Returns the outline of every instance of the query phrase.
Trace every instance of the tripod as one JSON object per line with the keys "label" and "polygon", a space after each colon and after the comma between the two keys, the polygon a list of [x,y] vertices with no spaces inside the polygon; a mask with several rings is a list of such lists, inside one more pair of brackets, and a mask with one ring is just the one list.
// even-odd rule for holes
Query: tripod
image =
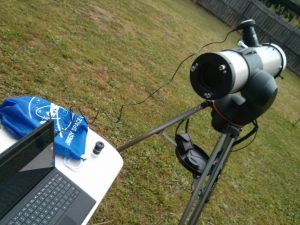
{"label": "tripod", "polygon": [[[207,162],[202,174],[199,177],[199,174],[193,174],[195,188],[180,220],[179,224],[182,225],[186,224],[195,225],[199,218],[202,210],[209,197],[212,192],[214,187],[218,180],[218,178],[221,173],[230,154],[230,151],[234,143],[238,137],[240,132],[238,128],[230,125],[227,125],[226,129],[220,136]],[[206,101],[189,110],[169,120],[165,123],[158,127],[146,132],[135,139],[117,148],[118,151],[121,152],[134,145],[150,137],[155,134],[162,134],[169,139],[172,143],[177,144],[164,134],[164,130],[169,127],[178,122],[186,119],[193,114],[211,105],[211,102]]]}
{"label": "tripod", "polygon": [[195,188],[181,218],[179,224],[182,225],[187,224],[191,225],[195,225],[199,218],[203,208],[205,204],[208,200],[211,194],[225,165],[230,154],[231,149],[234,143],[238,137],[240,132],[238,128],[228,125],[225,132],[221,134],[212,152],[201,176],[195,176]]}
{"label": "tripod", "polygon": [[[277,94],[277,86],[275,80],[286,67],[286,58],[285,54],[281,48],[274,44],[259,44],[255,30],[255,21],[250,19],[240,23],[233,31],[239,30],[243,30],[243,41],[238,48],[215,53],[205,53],[201,55],[193,62],[190,72],[190,78],[192,86],[196,93],[201,97],[208,100],[193,108],[169,120],[160,126],[147,132],[118,148],[118,151],[121,152],[147,138],[155,134],[161,134],[176,145],[176,154],[181,164],[193,173],[194,181],[194,190],[181,218],[179,224],[182,225],[186,224],[195,225],[200,216],[202,210],[214,188],[230,154],[233,145],[241,142],[249,137],[256,132],[258,128],[256,119],[266,111],[271,106],[275,99]],[[207,156],[204,151],[192,143],[188,135],[176,135],[175,142],[165,134],[164,130],[176,123],[209,106],[212,106],[212,127],[216,130],[221,133],[219,138],[210,156]],[[240,133],[240,128],[251,122],[254,124],[255,128],[248,134],[237,141]],[[240,95],[234,94],[240,91]],[[295,121],[296,126],[299,120]]]}

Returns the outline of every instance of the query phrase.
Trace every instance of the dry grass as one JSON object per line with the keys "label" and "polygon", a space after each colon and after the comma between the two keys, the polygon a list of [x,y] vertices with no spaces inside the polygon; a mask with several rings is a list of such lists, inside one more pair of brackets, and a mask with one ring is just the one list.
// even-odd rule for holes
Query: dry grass
{"label": "dry grass", "polygon": [[[108,113],[112,118],[116,118],[120,106],[124,103],[130,103],[142,100],[152,91],[169,79],[180,61],[192,52],[208,42],[222,40],[229,28],[204,10],[187,0],[135,1],[109,0],[19,1],[2,1],[0,11],[0,98],[21,95],[39,95],[66,107],[73,105],[80,107],[87,117],[93,118],[97,110]],[[300,78],[287,71],[284,75],[286,80],[278,80],[279,95],[271,109],[259,119],[261,129],[254,143],[246,149],[232,155],[211,200],[204,211],[199,224],[300,224],[299,185],[299,134],[300,124],[292,125],[300,116],[299,112]],[[118,178],[91,220],[89,224],[177,224],[190,195],[191,175],[178,163],[172,146],[161,137],[154,137],[139,144],[123,154],[125,165]],[[173,83],[161,91],[143,105],[127,108],[120,123],[115,124],[102,113],[91,127],[114,145],[118,146],[202,101],[193,91],[189,82],[190,59],[180,70]],[[209,109],[192,117],[190,128],[193,140],[209,152],[216,141],[218,134],[210,127],[210,113]],[[239,38],[238,34],[233,34],[225,44],[209,46],[205,51],[212,51],[235,47]],[[167,131],[173,133],[174,127]]]}

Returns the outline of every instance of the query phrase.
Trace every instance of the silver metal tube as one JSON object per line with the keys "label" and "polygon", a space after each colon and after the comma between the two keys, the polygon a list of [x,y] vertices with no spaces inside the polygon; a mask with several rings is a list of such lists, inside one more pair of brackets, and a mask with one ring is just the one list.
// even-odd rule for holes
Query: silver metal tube
{"label": "silver metal tube", "polygon": [[153,129],[149,131],[144,133],[135,139],[131,141],[130,141],[123,145],[117,148],[118,151],[121,152],[134,145],[151,136],[155,134],[158,134],[165,130],[167,128],[179,121],[183,120],[187,118],[193,114],[207,107],[210,103],[206,101],[199,105],[169,120],[165,123],[160,126]]}

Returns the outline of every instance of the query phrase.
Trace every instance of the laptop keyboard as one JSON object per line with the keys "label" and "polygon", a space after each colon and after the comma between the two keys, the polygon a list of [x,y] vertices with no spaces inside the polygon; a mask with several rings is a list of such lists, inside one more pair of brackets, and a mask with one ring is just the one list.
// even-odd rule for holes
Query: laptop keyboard
{"label": "laptop keyboard", "polygon": [[35,194],[33,198],[22,207],[8,223],[8,225],[22,225],[26,224],[31,225],[45,225],[49,223],[53,217],[66,211],[79,194],[79,191],[67,180],[58,173],[56,173],[52,178],[51,176],[44,186]]}

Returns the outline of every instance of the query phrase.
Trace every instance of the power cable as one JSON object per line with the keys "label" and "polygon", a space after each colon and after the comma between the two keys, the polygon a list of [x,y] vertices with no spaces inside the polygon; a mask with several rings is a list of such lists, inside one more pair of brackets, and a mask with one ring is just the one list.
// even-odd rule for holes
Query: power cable
{"label": "power cable", "polygon": [[[122,104],[119,110],[118,117],[117,115],[116,120],[112,119],[111,116],[106,113],[107,112],[102,111],[108,119],[114,123],[118,123],[121,121],[122,117],[125,107],[132,107],[138,105],[139,105],[145,102],[155,94],[161,90],[163,88],[169,85],[174,79],[177,73],[183,64],[185,62],[189,59],[197,54],[198,54],[206,47],[213,44],[220,44],[225,42],[230,34],[236,30],[233,29],[227,33],[224,39],[225,40],[219,41],[211,42],[207,44],[203,45],[203,46],[193,53],[189,55],[181,61],[178,65],[176,69],[169,80],[159,87],[149,94],[147,97],[140,101],[133,103],[126,103]],[[97,110],[97,112],[93,120],[92,119],[92,124],[95,122],[100,112],[100,110]]]}

